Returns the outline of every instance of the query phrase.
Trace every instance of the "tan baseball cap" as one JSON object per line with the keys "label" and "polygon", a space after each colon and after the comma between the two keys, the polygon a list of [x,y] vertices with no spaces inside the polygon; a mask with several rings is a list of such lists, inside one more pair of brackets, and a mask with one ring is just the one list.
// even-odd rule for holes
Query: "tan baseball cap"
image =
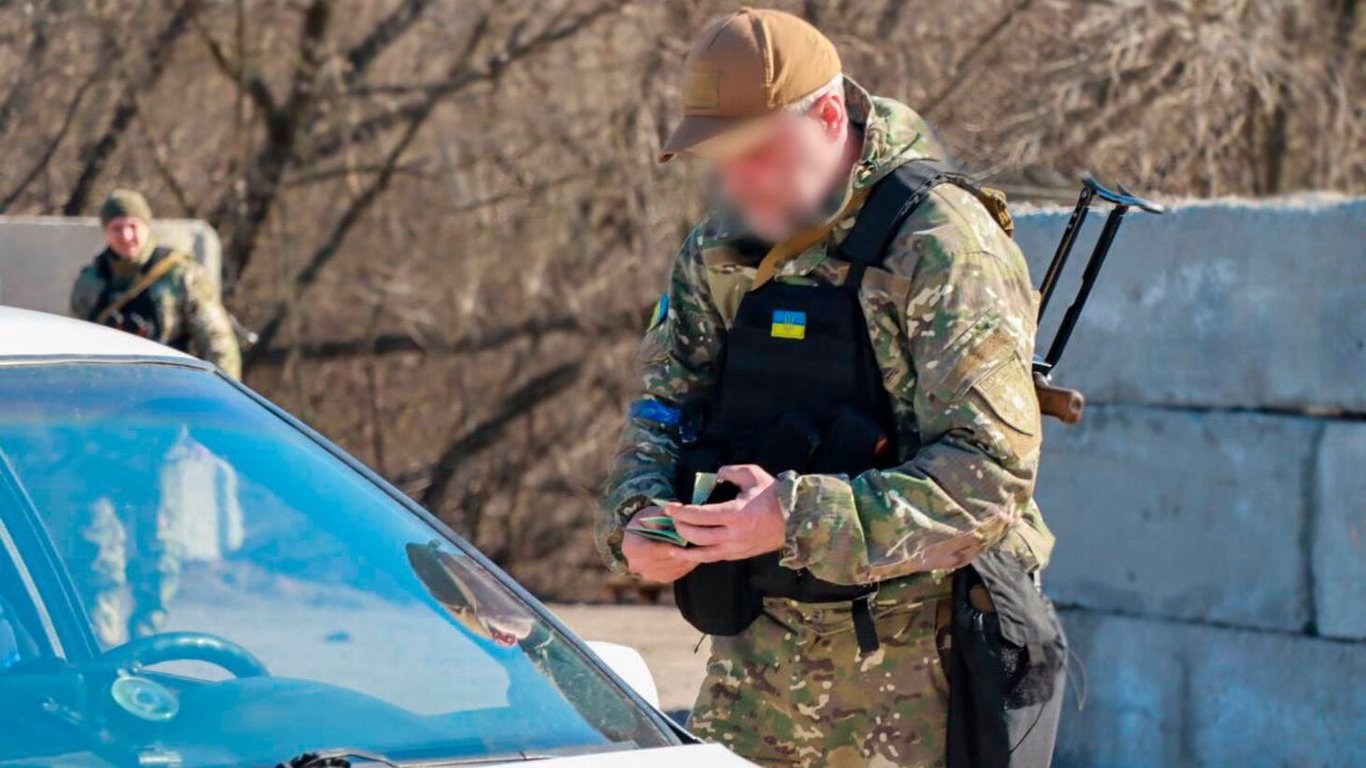
{"label": "tan baseball cap", "polygon": [[824,86],[843,70],[835,45],[811,24],[794,15],[775,10],[744,8],[710,24],[694,43],[684,63],[683,118],[663,146],[658,160],[665,163],[679,153],[716,154],[732,151],[758,134],[764,120]]}

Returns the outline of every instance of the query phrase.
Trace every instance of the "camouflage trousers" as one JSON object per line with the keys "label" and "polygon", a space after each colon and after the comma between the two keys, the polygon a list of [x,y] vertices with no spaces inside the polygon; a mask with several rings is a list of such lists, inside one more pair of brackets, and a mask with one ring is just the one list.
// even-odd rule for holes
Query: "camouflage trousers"
{"label": "camouflage trousers", "polygon": [[80,529],[80,541],[68,554],[68,567],[76,580],[97,637],[104,647],[116,646],[135,638],[155,634],[166,621],[166,605],[178,590],[181,560],[179,551],[169,535],[171,521],[168,511],[149,504],[126,507],[121,515],[109,498],[100,498],[90,505],[88,516]]}
{"label": "camouflage trousers", "polygon": [[739,636],[714,638],[706,678],[688,725],[697,736],[722,744],[759,765],[799,768],[891,768],[945,765],[948,688],[935,641],[938,597],[920,595],[909,601],[904,594],[876,600],[873,607],[881,647],[871,654],[860,653],[848,604],[811,605],[771,598],[766,600],[766,613]]}

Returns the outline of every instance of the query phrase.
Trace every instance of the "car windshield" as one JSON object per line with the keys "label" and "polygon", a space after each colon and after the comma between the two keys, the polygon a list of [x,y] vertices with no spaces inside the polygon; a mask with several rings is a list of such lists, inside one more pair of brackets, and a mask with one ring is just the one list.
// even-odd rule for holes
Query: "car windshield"
{"label": "car windshield", "polygon": [[0,661],[0,764],[141,765],[274,765],[304,751],[344,748],[378,753],[395,762],[590,752],[665,744],[671,738],[571,644],[470,554],[315,440],[208,370],[168,364],[91,363],[0,366]]}

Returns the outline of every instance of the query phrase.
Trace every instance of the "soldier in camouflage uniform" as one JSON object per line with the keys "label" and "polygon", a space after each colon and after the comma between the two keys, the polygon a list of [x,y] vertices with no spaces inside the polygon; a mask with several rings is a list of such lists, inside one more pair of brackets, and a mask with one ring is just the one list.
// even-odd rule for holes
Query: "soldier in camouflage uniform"
{"label": "soldier in camouflage uniform", "polygon": [[[74,317],[115,326],[203,358],[235,377],[241,377],[240,352],[229,315],[216,294],[209,276],[199,264],[168,249],[158,247],[150,232],[152,213],[144,197],[135,191],[122,189],[113,191],[101,207],[100,218],[108,245],[78,276],[71,293],[71,312]],[[138,282],[159,260],[176,257],[175,265],[136,296],[119,312],[105,313],[111,302]]]}
{"label": "soldier in camouflage uniform", "polygon": [[[842,283],[850,265],[833,257],[870,187],[905,162],[946,157],[923,119],[901,102],[871,96],[851,80],[836,75],[829,88],[811,89],[841,70],[833,46],[812,27],[784,13],[744,10],[710,26],[688,56],[684,119],[662,159],[678,151],[710,159],[722,172],[730,159],[770,152],[751,129],[718,134],[727,102],[747,81],[772,84],[761,104],[806,118],[848,124],[848,152],[830,194],[800,232],[760,232],[764,241],[782,243],[761,261],[742,245],[757,234],[741,204],[711,211],[688,235],[674,261],[667,292],[640,349],[643,391],[631,410],[608,481],[598,531],[600,549],[613,568],[668,582],[682,577],[697,565],[778,551],[782,566],[840,584],[882,583],[871,605],[880,647],[861,653],[848,603],[815,604],[767,596],[763,616],[736,637],[714,637],[707,675],[689,723],[694,732],[764,766],[943,766],[948,687],[936,643],[950,573],[987,548],[1001,547],[1033,572],[1045,566],[1054,542],[1032,497],[1041,441],[1040,415],[1029,372],[1035,334],[1036,298],[1022,254],[983,199],[960,187],[937,185],[900,228],[880,269],[867,269],[858,296],[900,439],[897,465],[850,476],[786,472],[774,478],[758,466],[727,467],[719,474],[741,488],[737,501],[703,506],[665,505],[677,527],[694,545],[684,549],[623,534],[634,516],[661,514],[653,499],[676,499],[676,467],[681,452],[678,410],[714,392],[738,303],[763,280],[812,285]],[[733,50],[756,40],[762,74],[746,78],[744,55]],[[784,100],[774,90],[803,80],[800,70],[832,60],[824,71],[806,74],[802,90]]]}

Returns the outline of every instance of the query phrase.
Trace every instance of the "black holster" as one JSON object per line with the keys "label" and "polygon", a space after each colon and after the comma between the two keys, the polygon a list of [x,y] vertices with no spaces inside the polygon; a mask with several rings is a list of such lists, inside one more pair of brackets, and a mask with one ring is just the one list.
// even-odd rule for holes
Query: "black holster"
{"label": "black holster", "polygon": [[[995,548],[978,556],[972,564],[954,572],[950,632],[951,641],[942,652],[950,687],[947,760],[949,768],[1042,768],[1051,762],[1065,686],[1067,641],[1055,610],[1031,577],[1014,557]],[[985,606],[980,589],[988,596]]]}

